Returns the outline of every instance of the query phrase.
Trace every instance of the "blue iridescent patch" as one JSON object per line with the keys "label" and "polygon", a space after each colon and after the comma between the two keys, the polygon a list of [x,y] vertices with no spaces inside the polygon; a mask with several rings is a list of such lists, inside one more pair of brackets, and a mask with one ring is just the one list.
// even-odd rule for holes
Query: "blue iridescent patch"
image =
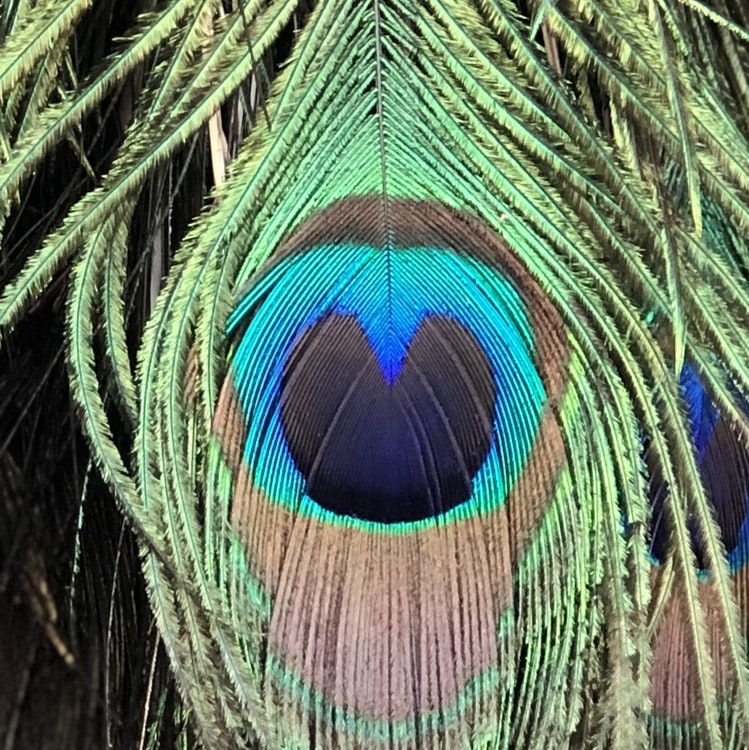
{"label": "blue iridescent patch", "polygon": [[[325,317],[355,318],[373,353],[386,385],[394,389],[409,356],[409,350],[420,326],[432,319],[456,320],[479,344],[491,368],[495,397],[489,450],[474,477],[468,502],[472,510],[488,510],[502,504],[524,465],[534,443],[546,395],[534,361],[533,332],[522,300],[510,281],[475,258],[446,249],[419,247],[385,251],[363,244],[322,245],[286,258],[267,270],[243,297],[230,320],[229,331],[241,335],[232,363],[235,388],[248,425],[243,458],[251,471],[254,485],[265,492],[268,498],[302,512],[326,513],[306,492],[305,478],[293,460],[281,420],[281,391],[283,374],[302,337]],[[445,515],[467,512],[465,508],[455,508]]]}

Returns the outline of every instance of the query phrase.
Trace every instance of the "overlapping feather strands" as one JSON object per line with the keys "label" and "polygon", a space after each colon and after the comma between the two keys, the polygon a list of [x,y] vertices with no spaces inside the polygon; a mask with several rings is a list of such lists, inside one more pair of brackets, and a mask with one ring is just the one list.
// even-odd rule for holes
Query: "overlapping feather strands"
{"label": "overlapping feather strands", "polygon": [[[69,96],[40,96],[31,78],[46,47],[18,63],[18,46],[59,33],[61,55],[87,2],[35,15],[22,4],[0,60],[0,92],[18,92],[5,101],[0,200],[11,220],[25,208],[18,198],[52,147],[138,67],[144,78],[127,131],[94,188],[82,191],[4,287],[0,321],[9,330],[62,269],[69,268],[66,351],[72,390],[96,464],[137,534],[153,612],[195,732],[206,747],[345,748],[745,747],[749,742],[747,539],[749,133],[747,10],[719,0],[586,0],[526,3],[507,0],[342,0],[223,3],[179,0],[144,11],[118,52]],[[137,326],[125,305],[128,284],[142,276],[143,257],[136,247],[138,207],[187,140],[205,129],[213,149],[211,195],[170,254],[152,253],[153,306]],[[226,175],[228,101],[251,118]],[[176,206],[173,194],[159,204],[166,214]]]}

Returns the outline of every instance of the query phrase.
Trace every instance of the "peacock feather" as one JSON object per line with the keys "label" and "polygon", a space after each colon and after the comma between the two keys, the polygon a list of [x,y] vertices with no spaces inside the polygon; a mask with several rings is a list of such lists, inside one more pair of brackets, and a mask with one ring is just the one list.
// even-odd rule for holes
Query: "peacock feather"
{"label": "peacock feather", "polygon": [[[0,321],[10,347],[41,305],[65,321],[65,357],[71,394],[96,468],[134,534],[149,603],[178,691],[175,747],[240,748],[743,748],[749,746],[749,50],[749,9],[725,0],[168,0],[138,5],[110,53],[90,66],[73,52],[112,0],[19,1],[0,11],[0,187],[4,283]],[[64,148],[84,177],[47,204],[35,186],[36,175],[52,175]],[[147,697],[140,747],[163,747],[166,699],[152,712]],[[121,132],[95,131],[110,146],[91,164],[84,134],[113,109]]]}

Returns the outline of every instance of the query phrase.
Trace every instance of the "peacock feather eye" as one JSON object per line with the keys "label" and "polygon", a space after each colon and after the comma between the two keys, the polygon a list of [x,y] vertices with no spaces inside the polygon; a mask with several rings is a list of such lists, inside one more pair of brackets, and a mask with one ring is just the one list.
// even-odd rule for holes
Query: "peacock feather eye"
{"label": "peacock feather eye", "polygon": [[[741,616],[746,620],[749,616],[749,455],[737,432],[713,401],[693,363],[686,363],[681,371],[679,389],[684,405],[697,467],[721,542],[731,581],[732,594],[736,597]],[[682,731],[684,738],[699,736],[701,698],[697,685],[697,670],[687,627],[690,598],[682,580],[673,586],[655,616],[653,651],[654,666],[651,690],[655,736],[668,737]],[[697,595],[706,615],[707,645],[716,666],[715,682],[720,695],[728,694],[729,674],[725,671],[727,630],[719,614],[718,595],[713,584],[714,572],[704,540],[695,523],[688,523],[688,540],[699,571]],[[674,553],[673,522],[666,513],[669,490],[660,478],[656,467],[651,467],[650,499],[652,504],[650,555],[655,564],[652,574],[653,587],[657,591],[665,587],[668,574],[662,566]]]}
{"label": "peacock feather eye", "polygon": [[434,202],[389,201],[388,234],[382,237],[381,198],[360,197],[337,202],[301,223],[241,295],[228,326],[236,344],[216,419],[218,436],[235,476],[231,518],[251,574],[270,603],[261,627],[267,638],[266,680],[275,706],[319,720],[319,705],[335,733],[363,732],[370,742],[394,726],[407,736],[444,724],[460,737],[474,725],[490,735],[499,731],[500,696],[513,685],[498,686],[509,646],[502,631],[513,596],[513,571],[552,497],[551,488],[566,459],[554,410],[565,392],[566,345],[560,320],[547,297],[498,235],[477,219]]}
{"label": "peacock feather eye", "polygon": [[[749,453],[730,423],[721,413],[705,387],[694,365],[686,363],[680,375],[680,393],[684,404],[697,466],[718,529],[729,567],[735,574],[749,561]],[[650,549],[653,560],[658,564],[663,563],[669,554],[669,522],[664,511],[664,504],[668,495],[668,488],[659,477],[656,467],[651,466],[650,498],[652,507],[650,529],[651,544]],[[693,525],[690,529],[690,542],[699,569],[707,573],[709,565],[703,541]],[[733,471],[726,471],[726,465],[730,465]],[[744,406],[744,413],[749,412]]]}

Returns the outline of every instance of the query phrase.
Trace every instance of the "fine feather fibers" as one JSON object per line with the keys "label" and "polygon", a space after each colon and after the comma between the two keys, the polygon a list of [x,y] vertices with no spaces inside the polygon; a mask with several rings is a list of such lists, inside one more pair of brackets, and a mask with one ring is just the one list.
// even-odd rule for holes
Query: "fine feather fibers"
{"label": "fine feather fibers", "polygon": [[[16,120],[36,102],[30,87],[25,110],[8,102],[0,174],[2,212],[23,210],[20,191],[50,148],[51,132],[72,132],[83,113],[143,61],[144,88],[120,147],[95,184],[59,215],[5,287],[0,304],[2,330],[11,328],[65,266],[71,268],[64,293],[69,386],[97,468],[135,532],[150,604],[190,728],[188,736],[207,748],[498,748],[743,748],[749,746],[749,452],[749,133],[749,19],[744,5],[717,0],[244,0],[173,0],[139,17],[126,48],[78,91],[39,105],[38,119]],[[204,127],[212,147],[212,186],[204,206],[145,277],[134,222],[165,168]],[[65,13],[26,18],[0,61],[0,95],[30,76],[42,52],[29,42],[72,29],[88,4],[67,3]],[[218,137],[234,95],[251,114],[230,147]],[[151,283],[140,326],[126,316],[127,288]],[[177,193],[166,187],[160,213],[170,216]]]}

